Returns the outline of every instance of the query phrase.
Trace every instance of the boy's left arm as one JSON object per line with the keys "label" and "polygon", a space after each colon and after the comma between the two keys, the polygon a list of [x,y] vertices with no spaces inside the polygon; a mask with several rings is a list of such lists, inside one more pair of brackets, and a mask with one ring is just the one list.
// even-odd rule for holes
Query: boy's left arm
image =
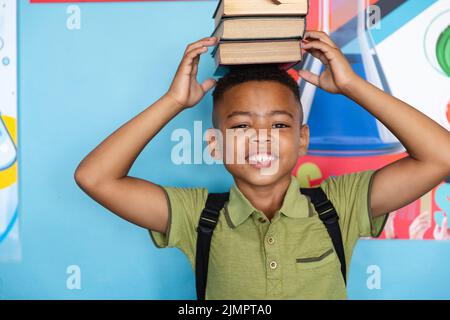
{"label": "boy's left arm", "polygon": [[374,174],[370,198],[372,215],[376,217],[396,210],[416,200],[442,182],[450,173],[450,132],[427,116],[406,103],[386,93],[358,76],[353,70],[343,54],[326,33],[314,31],[307,31],[303,45],[304,50],[322,61],[325,65],[324,72],[320,75],[315,75],[305,70],[300,70],[299,75],[307,81],[329,92],[343,94],[363,107],[386,126],[400,141],[407,151],[409,155],[377,170]]}

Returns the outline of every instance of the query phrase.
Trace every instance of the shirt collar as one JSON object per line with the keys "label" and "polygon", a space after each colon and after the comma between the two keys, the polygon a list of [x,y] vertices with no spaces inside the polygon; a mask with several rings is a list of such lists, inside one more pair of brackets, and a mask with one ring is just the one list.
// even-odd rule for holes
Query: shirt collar
{"label": "shirt collar", "polygon": [[[304,195],[300,193],[300,187],[297,179],[293,176],[291,176],[291,181],[286,192],[280,211],[284,215],[291,218],[305,218],[310,216],[309,199]],[[230,189],[230,194],[227,206],[227,212],[234,228],[242,223],[253,213],[258,211],[250,202],[240,190],[235,182]]]}

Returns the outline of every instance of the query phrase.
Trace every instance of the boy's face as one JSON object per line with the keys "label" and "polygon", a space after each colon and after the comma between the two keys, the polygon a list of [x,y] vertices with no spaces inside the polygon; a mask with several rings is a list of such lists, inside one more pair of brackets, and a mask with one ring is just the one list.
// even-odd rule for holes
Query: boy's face
{"label": "boy's face", "polygon": [[306,154],[309,141],[309,129],[307,125],[302,125],[302,111],[298,101],[288,87],[275,81],[249,81],[229,88],[225,91],[223,97],[215,107],[215,122],[223,140],[223,150],[220,141],[220,137],[211,129],[208,133],[208,139],[211,155],[216,159],[222,159],[226,168],[233,176],[235,180],[240,180],[252,185],[268,185],[291,173],[297,162],[299,156]]}

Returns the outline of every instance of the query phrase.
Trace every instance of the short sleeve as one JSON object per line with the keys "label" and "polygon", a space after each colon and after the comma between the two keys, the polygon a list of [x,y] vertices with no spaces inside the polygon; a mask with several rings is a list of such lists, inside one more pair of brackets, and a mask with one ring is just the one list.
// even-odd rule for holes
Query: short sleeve
{"label": "short sleeve", "polygon": [[348,243],[352,240],[356,241],[358,237],[379,237],[387,220],[388,214],[374,218],[371,211],[370,196],[374,175],[377,170],[366,170],[338,176],[332,176],[324,180],[321,185],[329,198],[334,205],[339,215],[339,219],[340,226],[343,232],[343,237],[346,237]]}
{"label": "short sleeve", "polygon": [[207,188],[190,188],[161,186],[165,193],[169,209],[168,227],[165,233],[149,230],[150,235],[153,242],[157,248],[166,248],[175,247],[181,249],[187,255],[189,259],[193,259],[195,250],[197,235],[196,229],[201,212],[204,207],[208,193]]}

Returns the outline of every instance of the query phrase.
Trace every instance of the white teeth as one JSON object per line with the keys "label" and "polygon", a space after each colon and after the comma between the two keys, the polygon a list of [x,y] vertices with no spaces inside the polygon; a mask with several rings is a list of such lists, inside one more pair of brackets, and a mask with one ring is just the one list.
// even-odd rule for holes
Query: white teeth
{"label": "white teeth", "polygon": [[250,155],[249,160],[252,162],[262,162],[273,161],[275,157],[271,155],[265,154],[256,154],[251,156]]}

